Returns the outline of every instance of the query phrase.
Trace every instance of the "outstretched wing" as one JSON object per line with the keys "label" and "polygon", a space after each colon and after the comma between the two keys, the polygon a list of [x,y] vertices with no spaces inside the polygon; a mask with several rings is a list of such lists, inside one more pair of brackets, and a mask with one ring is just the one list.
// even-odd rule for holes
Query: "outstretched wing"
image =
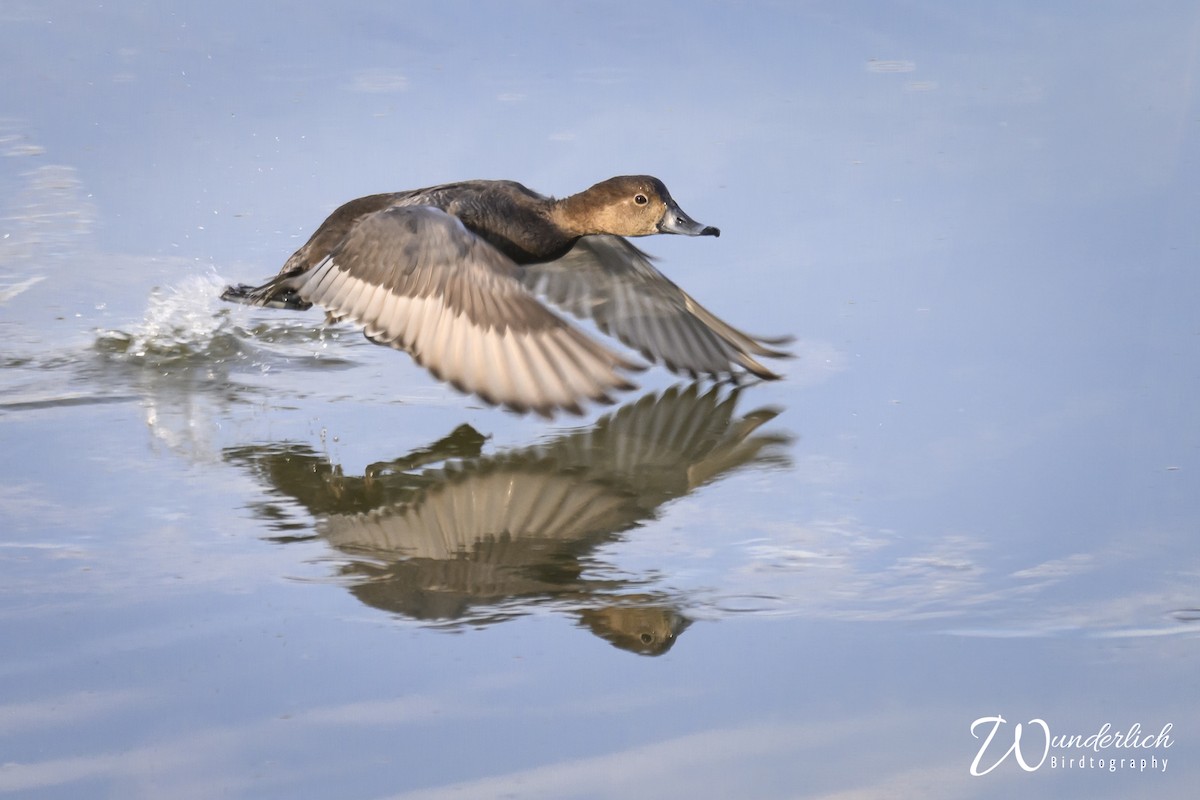
{"label": "outstretched wing", "polygon": [[781,377],[760,363],[754,356],[783,358],[791,355],[774,347],[791,341],[790,337],[776,338],[757,337],[738,330],[711,313],[652,265],[650,257],[625,239],[614,235],[584,236],[564,257],[552,262],[521,267],[521,279],[525,286],[572,314],[593,319],[601,330],[616,337],[651,360],[663,362],[671,371],[719,376],[733,373],[739,367],[763,379],[776,379]]}
{"label": "outstretched wing", "polygon": [[304,301],[324,307],[333,319],[347,319],[362,327],[369,340],[405,351],[436,376],[491,403],[550,416],[559,408],[580,414],[583,399],[610,403],[609,391],[633,388],[617,370],[640,368],[599,344],[548,309],[519,283],[516,264],[466,228],[456,217],[426,205],[387,208],[362,218],[326,259],[286,282]]}

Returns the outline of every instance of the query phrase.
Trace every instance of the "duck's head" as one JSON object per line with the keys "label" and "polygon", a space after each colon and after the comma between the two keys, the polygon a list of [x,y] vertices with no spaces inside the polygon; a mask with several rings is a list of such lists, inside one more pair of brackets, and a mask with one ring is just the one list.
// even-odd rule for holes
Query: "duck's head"
{"label": "duck's head", "polygon": [[565,199],[573,225],[587,233],[603,233],[624,236],[641,236],[664,233],[698,236],[720,236],[720,229],[697,222],[680,209],[661,180],[651,176],[618,176],[601,182],[580,193]]}

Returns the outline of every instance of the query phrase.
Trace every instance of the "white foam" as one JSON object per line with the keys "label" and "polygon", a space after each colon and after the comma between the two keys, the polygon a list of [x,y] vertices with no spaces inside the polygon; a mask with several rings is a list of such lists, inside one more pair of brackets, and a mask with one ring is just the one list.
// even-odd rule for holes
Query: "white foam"
{"label": "white foam", "polygon": [[154,289],[143,318],[131,331],[105,331],[99,336],[101,343],[116,344],[128,357],[170,360],[207,352],[217,338],[229,333],[230,321],[229,307],[218,296],[226,283],[215,274],[187,276],[175,285]]}

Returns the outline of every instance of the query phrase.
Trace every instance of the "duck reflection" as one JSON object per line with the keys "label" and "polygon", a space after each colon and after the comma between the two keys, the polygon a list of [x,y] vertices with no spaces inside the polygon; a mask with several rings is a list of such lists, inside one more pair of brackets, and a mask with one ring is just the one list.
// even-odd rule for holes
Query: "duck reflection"
{"label": "duck reflection", "polygon": [[[354,595],[369,606],[444,626],[479,626],[526,614],[535,606],[551,604],[575,616],[581,625],[618,647],[649,656],[666,652],[689,623],[670,594],[638,589],[653,576],[596,577],[617,574],[605,565],[596,549],[655,516],[662,505],[741,468],[788,464],[789,435],[757,431],[780,412],[768,407],[735,417],[738,390],[692,385],[642,397],[584,429],[569,431],[547,442],[493,454],[482,453],[486,438],[466,424],[430,445],[390,461],[371,464],[361,477],[344,475],[339,467],[304,444],[248,445],[225,450],[227,460],[245,466],[282,495],[301,505],[316,519],[316,533],[350,559],[340,569]],[[312,537],[294,531],[310,527],[291,518],[285,506],[273,499],[260,504],[257,512],[281,532],[280,541]]]}

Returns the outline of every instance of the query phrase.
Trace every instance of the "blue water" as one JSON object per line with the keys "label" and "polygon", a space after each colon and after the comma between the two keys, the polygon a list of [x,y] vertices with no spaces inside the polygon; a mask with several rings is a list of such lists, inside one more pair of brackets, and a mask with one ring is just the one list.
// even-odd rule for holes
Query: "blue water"
{"label": "blue water", "polygon": [[[1197,11],[1186,4],[965,7],[937,4],[370,4],[351,7],[15,3],[0,10],[0,626],[0,794],[32,798],[1191,797],[1200,760],[1196,675],[1200,606],[1199,368],[1200,132]],[[267,278],[335,206],[355,196],[474,177],[509,178],[560,196],[617,173],[658,174],[688,214],[722,229],[721,239],[641,239],[663,270],[721,316],[756,333],[798,336],[785,381],[733,389],[650,371],[616,406],[550,422],[497,411],[439,384],[405,358],[319,316],[232,307],[216,299],[223,284]],[[1041,718],[1054,736],[1139,730],[1146,747],[1042,748]],[[1020,722],[1027,770],[1008,754]],[[986,749],[984,723],[1005,717]]]}

